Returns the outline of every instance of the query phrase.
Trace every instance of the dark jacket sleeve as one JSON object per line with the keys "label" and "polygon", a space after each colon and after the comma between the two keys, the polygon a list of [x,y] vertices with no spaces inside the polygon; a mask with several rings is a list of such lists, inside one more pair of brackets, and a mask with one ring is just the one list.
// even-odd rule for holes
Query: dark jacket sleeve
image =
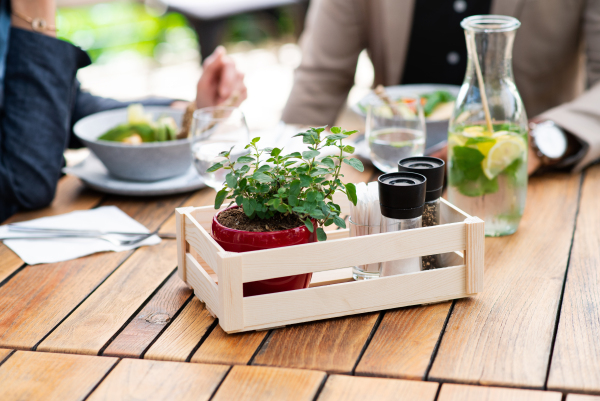
{"label": "dark jacket sleeve", "polygon": [[89,57],[80,49],[68,43],[37,33],[11,27],[4,82],[4,105],[0,118],[0,222],[21,209],[32,209],[48,205],[53,199],[63,163],[63,152],[69,140],[73,96],[76,83],[75,76],[78,69],[90,63]]}

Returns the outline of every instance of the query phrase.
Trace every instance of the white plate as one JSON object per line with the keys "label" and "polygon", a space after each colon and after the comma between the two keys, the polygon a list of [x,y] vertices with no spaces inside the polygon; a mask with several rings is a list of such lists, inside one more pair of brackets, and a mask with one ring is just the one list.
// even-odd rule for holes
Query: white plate
{"label": "white plate", "polygon": [[175,177],[163,180],[151,182],[141,182],[127,181],[115,178],[109,174],[106,168],[94,154],[90,154],[87,158],[75,166],[63,168],[64,173],[73,175],[78,177],[89,187],[98,191],[112,194],[134,196],[152,196],[167,195],[183,193],[193,191],[205,187],[205,184],[192,164],[185,174]]}
{"label": "white plate", "polygon": [[[392,99],[404,96],[417,96],[438,91],[448,91],[456,98],[461,87],[456,85],[436,84],[411,84],[409,85],[400,85],[385,87],[386,91]],[[378,96],[372,91],[364,97],[356,104],[352,105],[351,109],[357,114],[363,117],[366,117],[366,113],[361,109],[371,104],[381,103]]]}

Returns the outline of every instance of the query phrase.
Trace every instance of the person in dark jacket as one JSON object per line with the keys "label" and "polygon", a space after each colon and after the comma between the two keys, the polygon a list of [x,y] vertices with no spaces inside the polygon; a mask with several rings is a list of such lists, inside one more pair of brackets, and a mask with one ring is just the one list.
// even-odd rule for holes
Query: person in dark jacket
{"label": "person in dark jacket", "polygon": [[[79,48],[56,38],[55,19],[56,4],[53,0],[0,0],[0,223],[21,209],[36,209],[49,205],[53,199],[64,162],[63,152],[70,145],[77,145],[72,135],[72,127],[76,121],[88,115],[104,110],[125,107],[128,103],[96,96],[82,90],[76,78],[77,70],[90,64],[90,60],[86,53]],[[205,60],[203,74],[198,83],[196,103],[198,108],[217,105],[225,101],[234,93],[238,94],[238,104],[246,98],[246,89],[243,83],[243,76],[235,67],[223,48],[219,48]],[[146,105],[172,105],[177,102],[170,99],[148,99],[140,102]]]}

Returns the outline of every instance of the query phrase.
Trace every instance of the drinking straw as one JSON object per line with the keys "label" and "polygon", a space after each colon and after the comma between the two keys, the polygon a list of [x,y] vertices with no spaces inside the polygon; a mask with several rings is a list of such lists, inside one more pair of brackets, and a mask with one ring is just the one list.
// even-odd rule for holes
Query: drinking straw
{"label": "drinking straw", "polygon": [[481,96],[482,100],[482,105],[484,109],[485,117],[488,130],[493,135],[493,128],[485,88],[485,86],[479,61],[478,56],[475,40],[473,35],[468,35],[467,43],[471,49],[471,54],[473,54],[477,78]]}

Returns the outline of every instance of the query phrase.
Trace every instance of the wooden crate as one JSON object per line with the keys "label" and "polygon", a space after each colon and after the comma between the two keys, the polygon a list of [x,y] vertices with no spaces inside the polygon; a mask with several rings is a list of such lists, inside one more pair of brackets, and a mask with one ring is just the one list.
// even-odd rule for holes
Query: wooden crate
{"label": "wooden crate", "polygon": [[[328,231],[328,241],[242,253],[226,252],[210,235],[212,219],[217,211],[212,207],[189,207],[176,209],[178,260],[178,275],[193,288],[195,294],[219,320],[221,327],[228,333],[265,329],[303,322],[413,305],[439,302],[469,296],[482,290],[484,262],[484,221],[468,215],[442,198],[441,209],[442,224],[438,226],[350,238],[348,229]],[[443,268],[363,281],[352,281],[350,266],[428,255],[443,254]],[[313,272],[311,288],[249,297],[243,297],[242,283]],[[338,204],[347,205],[347,200]]]}

